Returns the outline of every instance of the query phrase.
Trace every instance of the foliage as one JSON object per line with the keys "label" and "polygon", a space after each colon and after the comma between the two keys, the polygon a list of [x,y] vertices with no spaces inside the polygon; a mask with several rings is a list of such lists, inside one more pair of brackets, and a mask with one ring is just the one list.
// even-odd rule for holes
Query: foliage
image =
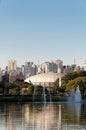
{"label": "foliage", "polygon": [[19,95],[19,92],[17,88],[14,88],[9,90],[9,95]]}
{"label": "foliage", "polygon": [[34,86],[30,84],[28,88],[28,93],[29,95],[33,95],[34,91]]}
{"label": "foliage", "polygon": [[52,88],[52,92],[53,94],[57,94],[59,86],[59,79],[57,79],[53,87]]}
{"label": "foliage", "polygon": [[[4,95],[10,95],[8,94],[13,95],[15,94],[20,95],[20,92],[22,88],[28,88],[30,84],[28,83],[26,83],[22,80],[16,80],[16,81],[12,83],[6,82],[0,82],[0,93]],[[15,91],[15,92],[14,93],[14,91]],[[11,92],[12,92],[12,93],[11,94]]]}
{"label": "foliage", "polygon": [[4,83],[2,82],[0,82],[0,93],[4,94]]}
{"label": "foliage", "polygon": [[86,71],[77,71],[75,72],[67,73],[62,79],[62,86],[66,86],[66,85],[70,80],[74,80],[76,78],[86,76]]}
{"label": "foliage", "polygon": [[[86,94],[86,71],[79,71],[77,72],[72,72],[65,75],[62,79],[62,85],[63,86],[59,87],[59,80],[57,79],[54,86],[50,89],[50,92],[53,94],[61,94],[59,93],[63,94],[70,91],[73,87],[75,90],[78,84],[80,87],[80,89],[83,96],[85,92]],[[7,95],[25,95],[27,94],[32,95],[34,94],[34,90],[35,90],[35,94],[38,95],[42,95],[43,93],[43,87],[41,86],[35,86],[31,84],[33,83],[27,83],[22,80],[18,79],[16,81],[12,83],[6,82],[0,82],[0,94]],[[48,94],[49,94],[48,90],[49,91],[45,86],[45,93]]]}
{"label": "foliage", "polygon": [[79,85],[81,93],[82,93],[83,95],[86,90],[86,77],[79,77],[77,78],[73,79],[75,80],[71,80],[67,83],[66,87],[66,91],[69,91],[73,88],[76,90],[77,85]]}
{"label": "foliage", "polygon": [[65,91],[65,87],[63,86],[58,88],[58,92],[64,93]]}
{"label": "foliage", "polygon": [[53,94],[58,94],[63,93],[63,94],[67,92],[69,92],[73,87],[76,91],[77,84],[78,85],[80,86],[80,90],[82,94],[83,95],[86,91],[86,71],[77,71],[75,72],[67,73],[62,79],[62,85],[63,86],[59,87],[59,84],[57,79],[56,82],[53,88],[52,89]]}
{"label": "foliage", "polygon": [[43,90],[42,86],[35,86],[34,89],[36,90],[35,94],[38,95],[42,95]]}
{"label": "foliage", "polygon": [[[42,95],[43,93],[43,87],[38,85],[36,86],[30,85],[32,86],[29,86],[28,90],[28,94],[33,95],[33,94],[38,95]],[[47,95],[48,91],[45,86],[45,92]],[[35,93],[34,94],[34,92],[35,92]]]}

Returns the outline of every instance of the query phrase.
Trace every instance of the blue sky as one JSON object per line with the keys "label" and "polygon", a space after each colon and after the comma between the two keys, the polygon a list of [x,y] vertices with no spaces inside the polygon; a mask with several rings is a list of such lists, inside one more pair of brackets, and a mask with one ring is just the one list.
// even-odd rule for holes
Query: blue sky
{"label": "blue sky", "polygon": [[63,60],[64,65],[65,64],[73,64],[74,58],[76,59],[76,64],[82,66],[86,57],[86,0],[0,0],[0,67],[5,67],[7,64],[9,59],[16,59],[17,61],[18,66],[21,66],[26,61],[32,61],[37,64],[38,62],[41,63],[46,61],[59,59]]}

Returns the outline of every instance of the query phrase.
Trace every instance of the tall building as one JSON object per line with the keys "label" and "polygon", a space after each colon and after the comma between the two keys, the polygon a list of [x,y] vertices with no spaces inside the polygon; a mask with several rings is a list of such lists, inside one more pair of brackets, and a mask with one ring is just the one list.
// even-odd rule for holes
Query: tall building
{"label": "tall building", "polygon": [[57,66],[57,73],[61,73],[63,68],[63,61],[59,59],[58,59],[54,62]]}
{"label": "tall building", "polygon": [[22,73],[24,76],[28,76],[35,75],[37,71],[37,69],[36,65],[32,62],[25,62],[25,65],[22,65]]}
{"label": "tall building", "polygon": [[51,72],[58,73],[62,73],[63,65],[63,61],[59,60],[54,61],[46,62],[45,62],[39,65],[38,68],[38,73],[46,73]]}
{"label": "tall building", "polygon": [[38,73],[47,73],[51,71],[52,71],[52,64],[49,62],[45,62],[41,64],[38,66]]}
{"label": "tall building", "polygon": [[12,59],[14,60],[9,60],[8,63],[8,72],[15,71],[17,71],[17,64],[16,60]]}

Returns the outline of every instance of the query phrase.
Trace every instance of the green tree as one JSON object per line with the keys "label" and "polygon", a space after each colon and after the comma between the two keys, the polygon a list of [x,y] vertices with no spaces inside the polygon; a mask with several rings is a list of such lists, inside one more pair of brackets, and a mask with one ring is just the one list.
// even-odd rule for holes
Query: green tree
{"label": "green tree", "polygon": [[29,95],[33,95],[34,91],[34,86],[31,84],[29,84],[28,89],[28,93]]}
{"label": "green tree", "polygon": [[62,86],[66,86],[66,85],[70,80],[74,80],[75,78],[82,77],[86,76],[86,71],[74,71],[76,72],[67,73],[62,79]]}
{"label": "green tree", "polygon": [[73,79],[75,80],[70,80],[66,85],[66,91],[70,91],[73,87],[74,89],[75,91],[78,84],[80,88],[80,90],[82,94],[83,95],[86,90],[86,77],[79,77],[77,78]]}
{"label": "green tree", "polygon": [[59,80],[58,78],[55,82],[55,83],[51,90],[53,94],[57,94],[58,93],[59,85]]}
{"label": "green tree", "polygon": [[0,93],[4,95],[4,83],[2,82],[0,82]]}

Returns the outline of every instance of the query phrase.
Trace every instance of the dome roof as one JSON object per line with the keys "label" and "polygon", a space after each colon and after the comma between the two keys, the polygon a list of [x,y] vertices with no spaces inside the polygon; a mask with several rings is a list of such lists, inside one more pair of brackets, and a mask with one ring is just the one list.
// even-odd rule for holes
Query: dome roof
{"label": "dome roof", "polygon": [[52,84],[54,84],[57,79],[62,77],[63,75],[61,73],[57,73],[49,72],[50,73],[45,73],[39,74],[29,77],[26,79],[25,78],[25,82],[29,82],[27,83],[31,82],[31,83],[36,85],[37,84],[43,85],[44,84],[49,84],[47,85]]}

